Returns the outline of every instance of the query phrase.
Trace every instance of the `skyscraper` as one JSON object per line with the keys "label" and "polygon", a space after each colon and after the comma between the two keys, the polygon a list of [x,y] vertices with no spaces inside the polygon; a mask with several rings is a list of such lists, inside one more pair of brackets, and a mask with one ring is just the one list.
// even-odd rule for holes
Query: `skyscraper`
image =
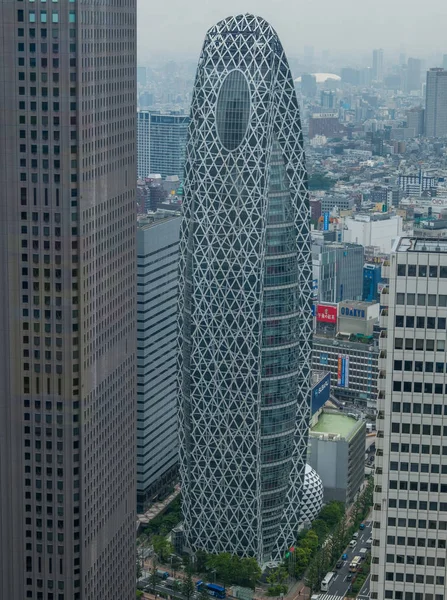
{"label": "skyscraper", "polygon": [[189,546],[215,552],[226,551],[256,558],[263,563],[294,540],[298,524],[300,498],[304,474],[310,402],[311,322],[311,267],[308,196],[299,110],[292,78],[281,43],[272,27],[260,18],[247,14],[226,18],[208,31],[202,50],[194,88],[187,148],[184,187],[184,216],[181,229],[180,260],[180,368],[179,397],[180,459],[185,530]]}
{"label": "skyscraper", "polygon": [[389,293],[381,297],[389,299],[387,315],[387,335],[380,338],[386,345],[380,347],[379,369],[386,372],[386,377],[379,377],[379,401],[377,417],[376,463],[371,581],[371,598],[381,600],[385,598],[440,599],[446,596],[447,466],[445,462],[446,454],[447,411],[445,403],[446,383],[447,265],[447,247],[444,241],[413,238],[399,238],[394,246],[388,270],[390,284]]}
{"label": "skyscraper", "polygon": [[138,406],[137,454],[137,510],[142,513],[154,498],[169,486],[178,473],[177,402],[176,382],[177,378],[177,367],[176,354],[178,265],[180,217],[174,214],[153,222],[145,217],[138,220],[137,241],[137,281],[138,285],[137,324],[138,386],[137,396]]}
{"label": "skyscraper", "polygon": [[189,115],[175,111],[165,112],[140,110],[138,114],[138,177],[146,177],[150,174],[159,174],[163,177],[176,175],[182,180],[184,164],[186,139],[189,120]]}
{"label": "skyscraper", "polygon": [[383,49],[374,49],[373,52],[373,79],[378,82],[383,82]]}
{"label": "skyscraper", "polygon": [[425,133],[426,137],[443,137],[447,135],[447,71],[440,68],[432,68],[427,72],[426,89],[425,127]]}
{"label": "skyscraper", "polygon": [[416,91],[421,89],[421,60],[414,58],[408,58],[408,67],[406,71],[406,75],[405,88],[407,92]]}
{"label": "skyscraper", "polygon": [[136,0],[118,4],[115,0],[43,3],[0,1],[0,206],[0,259],[3,287],[0,303],[1,352],[0,365],[0,598],[53,600],[133,599],[135,595],[135,206]]}

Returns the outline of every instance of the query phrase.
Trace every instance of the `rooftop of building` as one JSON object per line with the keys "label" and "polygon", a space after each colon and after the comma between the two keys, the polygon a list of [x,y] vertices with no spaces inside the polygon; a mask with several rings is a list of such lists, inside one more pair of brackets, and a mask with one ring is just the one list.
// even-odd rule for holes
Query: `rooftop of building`
{"label": "rooftop of building", "polygon": [[310,433],[315,435],[324,434],[331,436],[337,436],[341,439],[349,439],[362,427],[363,423],[354,418],[335,409],[331,409],[323,408],[315,414],[312,420],[311,425]]}
{"label": "rooftop of building", "polygon": [[395,242],[392,251],[395,252],[416,252],[439,253],[447,253],[447,240],[445,239],[409,237],[400,237]]}
{"label": "rooftop of building", "polygon": [[349,334],[351,339],[342,338],[342,337],[335,338],[331,335],[326,336],[319,332],[317,336],[314,334],[313,339],[314,347],[319,344],[327,346],[330,345],[338,349],[348,349],[351,351],[359,351],[364,352],[369,351],[377,354],[379,350],[377,342],[373,336],[363,336],[360,334]]}
{"label": "rooftop of building", "polygon": [[160,214],[155,213],[151,213],[144,215],[139,215],[137,218],[137,227],[140,229],[148,229],[176,218],[180,218],[181,214],[180,212],[175,212],[169,213],[167,210],[166,213]]}

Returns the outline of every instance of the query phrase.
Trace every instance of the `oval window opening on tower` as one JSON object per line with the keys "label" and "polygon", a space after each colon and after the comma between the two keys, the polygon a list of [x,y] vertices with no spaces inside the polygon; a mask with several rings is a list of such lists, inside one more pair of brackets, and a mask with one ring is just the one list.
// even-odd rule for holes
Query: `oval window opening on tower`
{"label": "oval window opening on tower", "polygon": [[245,136],[249,121],[250,113],[250,93],[248,81],[242,71],[234,70],[228,73],[221,86],[218,97],[216,111],[216,122],[218,135],[223,146],[229,151],[235,150],[241,143]]}

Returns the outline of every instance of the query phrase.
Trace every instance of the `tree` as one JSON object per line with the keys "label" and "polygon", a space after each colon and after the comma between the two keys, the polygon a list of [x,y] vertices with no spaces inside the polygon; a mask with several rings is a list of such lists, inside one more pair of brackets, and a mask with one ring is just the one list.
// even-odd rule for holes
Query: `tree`
{"label": "tree", "polygon": [[308,566],[311,558],[311,549],[308,547],[296,547],[295,550],[295,564],[296,562],[295,571],[296,578],[300,578],[303,574]]}
{"label": "tree", "polygon": [[190,566],[188,566],[185,577],[182,584],[181,591],[182,595],[187,599],[185,600],[190,600],[195,591],[194,583],[192,578],[192,574]]}
{"label": "tree", "polygon": [[142,576],[142,567],[139,559],[137,557],[136,564],[136,573],[137,579],[140,579]]}
{"label": "tree", "polygon": [[160,535],[154,535],[152,539],[153,548],[158,557],[161,562],[166,562],[169,558],[173,551],[173,546],[164,536]]}
{"label": "tree", "polygon": [[207,564],[208,570],[215,570],[217,578],[223,583],[224,587],[227,587],[230,582],[235,580],[239,574],[240,570],[239,563],[240,560],[238,556],[233,556],[229,553],[222,553],[215,555],[208,555]]}
{"label": "tree", "polygon": [[312,554],[315,552],[319,545],[319,540],[317,535],[315,531],[311,530],[309,530],[305,538],[303,539],[301,543],[301,547],[305,548],[309,548]]}
{"label": "tree", "polygon": [[323,507],[317,519],[325,521],[329,529],[333,529],[343,516],[344,512],[344,507],[342,503],[333,501]]}
{"label": "tree", "polygon": [[251,557],[241,558],[239,562],[240,567],[239,580],[235,581],[246,587],[249,587],[254,590],[257,582],[261,578],[262,572],[255,558]]}
{"label": "tree", "polygon": [[195,554],[195,560],[196,558],[195,566],[197,573],[202,573],[206,571],[207,565],[208,554],[205,551],[201,550],[197,550]]}
{"label": "tree", "polygon": [[329,528],[327,524],[327,522],[320,518],[315,520],[312,524],[312,530],[317,534],[319,543],[321,545],[327,537],[329,532]]}
{"label": "tree", "polygon": [[157,565],[155,560],[154,560],[150,571],[149,584],[152,591],[155,595],[155,589],[157,585],[158,581],[157,570]]}
{"label": "tree", "polygon": [[136,598],[142,598],[143,596],[143,591],[139,590],[136,590]]}
{"label": "tree", "polygon": [[275,597],[287,593],[288,588],[285,582],[288,577],[288,572],[282,565],[271,571],[266,581],[270,584],[268,588],[268,595]]}

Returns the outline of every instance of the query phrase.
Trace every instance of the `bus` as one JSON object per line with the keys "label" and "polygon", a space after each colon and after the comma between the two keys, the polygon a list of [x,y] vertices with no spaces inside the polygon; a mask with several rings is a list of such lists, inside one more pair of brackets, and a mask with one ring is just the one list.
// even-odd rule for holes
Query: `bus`
{"label": "bus", "polygon": [[326,592],[328,591],[331,584],[336,575],[335,573],[331,571],[332,572],[328,572],[324,578],[321,583],[321,591]]}
{"label": "bus", "polygon": [[196,584],[197,591],[200,591],[204,586],[210,595],[220,599],[226,599],[226,593],[225,588],[219,585],[211,583],[205,583],[200,579]]}
{"label": "bus", "polygon": [[156,576],[161,579],[164,580],[165,580],[169,577],[169,573],[165,571],[159,570],[157,568],[156,572]]}
{"label": "bus", "polygon": [[361,557],[359,556],[355,556],[351,562],[349,567],[349,571],[351,572],[355,572],[357,571],[359,566],[360,566],[361,561]]}

